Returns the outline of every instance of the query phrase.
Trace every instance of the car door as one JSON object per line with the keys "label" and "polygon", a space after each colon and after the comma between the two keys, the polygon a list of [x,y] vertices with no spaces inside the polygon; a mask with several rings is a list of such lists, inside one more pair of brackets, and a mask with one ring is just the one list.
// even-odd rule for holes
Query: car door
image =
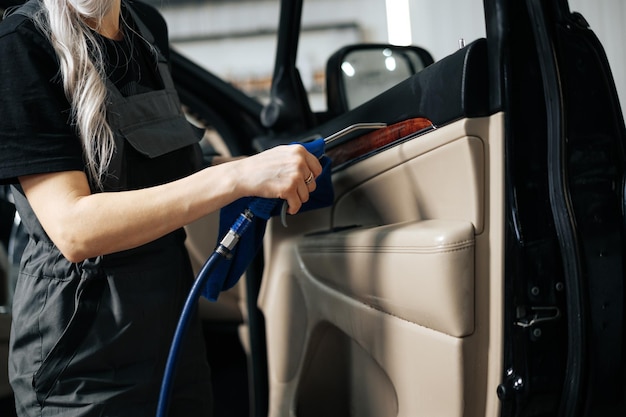
{"label": "car door", "polygon": [[[511,101],[518,103],[511,115],[512,129],[507,141],[510,157],[506,161],[510,168],[507,187],[511,190],[509,208],[511,229],[507,244],[505,295],[504,383],[500,386],[504,415],[537,415],[539,408],[563,416],[624,415],[624,272],[623,268],[624,148],[624,121],[611,73],[603,48],[582,15],[570,12],[567,1],[527,1],[513,13],[527,17],[527,24],[510,18],[511,25],[520,27],[511,38],[511,71],[519,71],[511,90]],[[590,127],[583,121],[588,116],[599,121]],[[524,27],[533,42],[525,48]],[[539,86],[534,93],[530,84]]]}
{"label": "car door", "polygon": [[[493,333],[502,329],[484,324],[502,321],[490,295],[502,291],[503,227],[502,181],[504,116],[500,110],[490,114],[487,91],[487,44],[483,38],[435,64],[364,105],[319,128],[324,136],[358,123],[382,122],[389,127],[346,138],[328,147],[327,154],[334,162],[333,178],[335,201],[332,207],[296,216],[286,228],[273,221],[265,248],[266,266],[258,302],[266,319],[270,402],[269,415],[350,415],[369,416],[392,415],[463,415],[463,411],[484,409],[486,402],[497,403],[495,391],[486,392],[487,379],[499,376],[500,364],[486,353],[500,348]],[[421,100],[424,95],[441,98],[433,101]]]}
{"label": "car door", "polygon": [[257,303],[265,323],[268,415],[327,416],[558,416],[624,415],[623,281],[624,123],[610,72],[601,46],[580,15],[571,14],[566,1],[525,1],[485,0],[486,39],[478,39],[362,105],[302,132],[301,137],[326,136],[367,123],[383,123],[386,127],[374,131],[358,129],[327,146],[326,153],[333,161],[332,179],[335,195],[333,206],[291,217],[286,228],[276,220],[269,223]]}

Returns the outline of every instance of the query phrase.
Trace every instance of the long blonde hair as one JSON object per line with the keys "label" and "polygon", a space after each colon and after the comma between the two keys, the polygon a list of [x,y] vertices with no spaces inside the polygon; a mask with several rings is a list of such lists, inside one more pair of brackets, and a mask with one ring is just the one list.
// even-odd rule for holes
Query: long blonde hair
{"label": "long blonde hair", "polygon": [[48,37],[59,59],[61,76],[65,93],[71,106],[71,123],[76,125],[78,133],[81,138],[88,176],[92,184],[98,189],[102,189],[108,166],[115,151],[114,135],[106,119],[106,102],[107,94],[104,58],[101,44],[94,36],[93,32],[85,22],[85,18],[99,21],[110,9],[116,0],[41,0],[45,7],[35,17],[35,21]]}

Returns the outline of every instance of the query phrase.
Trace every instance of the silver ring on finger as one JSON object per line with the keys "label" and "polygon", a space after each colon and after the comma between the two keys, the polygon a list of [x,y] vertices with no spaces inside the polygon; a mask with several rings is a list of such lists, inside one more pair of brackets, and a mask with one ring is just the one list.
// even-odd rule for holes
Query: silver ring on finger
{"label": "silver ring on finger", "polygon": [[309,175],[305,180],[305,184],[307,184],[307,185],[312,182],[314,178],[314,175],[311,171]]}

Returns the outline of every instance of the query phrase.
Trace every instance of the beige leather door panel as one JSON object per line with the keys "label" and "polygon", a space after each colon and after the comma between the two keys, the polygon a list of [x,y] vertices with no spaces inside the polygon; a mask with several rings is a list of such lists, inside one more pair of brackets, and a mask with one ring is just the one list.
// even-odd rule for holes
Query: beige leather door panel
{"label": "beige leather door panel", "polygon": [[334,173],[335,206],[290,218],[288,229],[275,220],[270,221],[265,244],[266,269],[258,303],[265,316],[267,342],[271,416],[412,416],[496,416],[495,388],[500,374],[501,241],[501,178],[491,172],[501,171],[501,114],[490,118],[462,120],[412,139]]}
{"label": "beige leather door panel", "polygon": [[407,321],[457,337],[468,336],[473,330],[474,233],[471,223],[451,220],[429,220],[347,230],[336,233],[320,234],[300,240],[297,249],[304,270],[309,277],[369,306]]}
{"label": "beige leather door panel", "polygon": [[359,163],[351,169],[339,172],[334,180],[337,197],[333,215],[333,227],[339,227],[356,225],[387,224],[413,220],[438,219],[464,220],[471,222],[479,234],[483,227],[484,181],[483,143],[479,138],[462,134],[448,138],[446,132],[435,131],[405,143]]}

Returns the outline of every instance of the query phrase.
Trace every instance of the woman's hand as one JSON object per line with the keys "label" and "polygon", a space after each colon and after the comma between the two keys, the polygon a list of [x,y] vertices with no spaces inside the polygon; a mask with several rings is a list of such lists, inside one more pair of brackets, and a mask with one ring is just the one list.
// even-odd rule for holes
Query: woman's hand
{"label": "woman's hand", "polygon": [[289,214],[295,214],[309,198],[309,194],[316,189],[315,178],[322,173],[322,166],[317,158],[300,145],[283,145],[268,150],[253,156],[232,162],[237,165],[236,174],[236,186],[241,196],[255,196],[267,198],[279,198],[287,201]]}

